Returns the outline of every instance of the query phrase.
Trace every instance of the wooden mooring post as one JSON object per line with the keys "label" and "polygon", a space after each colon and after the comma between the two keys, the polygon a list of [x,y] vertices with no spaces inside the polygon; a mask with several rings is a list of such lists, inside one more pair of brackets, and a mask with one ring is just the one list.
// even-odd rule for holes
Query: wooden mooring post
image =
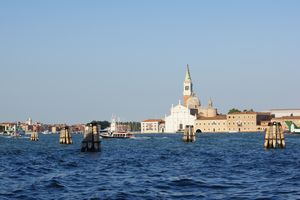
{"label": "wooden mooring post", "polygon": [[268,124],[268,128],[266,130],[264,147],[267,148],[277,148],[277,147],[281,148],[285,148],[285,141],[284,132],[281,123],[275,122],[271,122]]}
{"label": "wooden mooring post", "polygon": [[31,134],[30,140],[33,141],[38,141],[39,140],[39,136],[37,131],[33,131]]}
{"label": "wooden mooring post", "polygon": [[73,143],[72,138],[71,131],[69,127],[67,126],[65,126],[65,128],[64,126],[60,132],[60,144],[71,144]]}
{"label": "wooden mooring post", "polygon": [[38,132],[39,130],[36,126],[35,128],[34,126],[33,131],[31,134],[30,140],[33,141],[38,141],[39,140],[39,136]]}
{"label": "wooden mooring post", "polygon": [[100,143],[99,130],[100,130],[97,123],[92,122],[87,125],[84,135],[83,142],[82,140],[81,152],[99,152],[100,150]]}
{"label": "wooden mooring post", "polygon": [[186,142],[195,142],[196,140],[196,136],[194,131],[194,127],[189,125],[188,124],[185,128],[184,132],[183,141]]}

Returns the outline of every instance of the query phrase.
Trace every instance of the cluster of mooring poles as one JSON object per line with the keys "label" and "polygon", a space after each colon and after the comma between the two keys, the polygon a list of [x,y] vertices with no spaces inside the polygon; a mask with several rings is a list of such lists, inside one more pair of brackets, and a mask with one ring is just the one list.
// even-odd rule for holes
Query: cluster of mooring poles
{"label": "cluster of mooring poles", "polygon": [[[81,151],[84,152],[99,152],[101,147],[100,144],[101,144],[99,132],[100,132],[100,128],[97,123],[93,122],[87,125],[84,133],[84,137],[81,146]],[[60,133],[60,137],[59,140],[60,144],[73,144],[72,136],[71,134],[71,130],[69,126],[65,126],[61,129]],[[36,129],[32,132],[30,140],[33,141],[38,141],[39,139],[38,130]]]}
{"label": "cluster of mooring poles", "polygon": [[38,129],[36,128],[34,128],[33,132],[31,134],[30,140],[33,141],[38,141],[39,140]]}
{"label": "cluster of mooring poles", "polygon": [[189,125],[188,124],[185,128],[184,132],[183,141],[186,142],[195,142],[196,140],[196,135],[194,131],[194,127]]}
{"label": "cluster of mooring poles", "polygon": [[100,139],[99,134],[100,128],[99,128],[97,123],[92,122],[91,124],[90,122],[86,128],[84,135],[83,142],[82,140],[81,152],[96,152],[100,151]]}
{"label": "cluster of mooring poles", "polygon": [[60,144],[71,144],[73,143],[72,138],[71,131],[70,133],[70,128],[68,126],[64,126],[60,132]]}
{"label": "cluster of mooring poles", "polygon": [[281,123],[275,122],[271,122],[268,124],[268,128],[266,130],[264,147],[267,148],[285,148],[285,141],[284,132]]}
{"label": "cluster of mooring poles", "polygon": [[39,136],[37,131],[35,131],[31,133],[31,135],[30,140],[33,141],[38,141],[39,140]]}

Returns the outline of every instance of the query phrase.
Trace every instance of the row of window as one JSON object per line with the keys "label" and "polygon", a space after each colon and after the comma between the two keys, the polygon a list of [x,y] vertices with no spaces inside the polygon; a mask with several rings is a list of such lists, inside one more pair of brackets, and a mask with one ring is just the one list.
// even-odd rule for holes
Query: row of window
{"label": "row of window", "polygon": [[[242,125],[240,124],[248,125],[246,124],[251,125],[255,125],[255,123],[253,122],[236,122],[238,123],[233,122],[232,125]],[[226,123],[218,123],[214,122],[212,123],[203,123],[203,125],[219,125],[220,127],[221,124],[226,125]],[[202,125],[202,123],[196,123],[196,125]],[[228,122],[228,125],[231,125],[231,122]]]}
{"label": "row of window", "polygon": [[[217,130],[217,129],[203,129],[204,132],[208,131],[212,131],[210,130],[215,131]],[[218,132],[219,131],[221,131],[222,129],[218,128]],[[226,130],[227,129],[223,128],[224,133]]]}
{"label": "row of window", "polygon": [[[233,128],[233,129],[230,128],[227,130],[232,131],[243,131],[241,130],[246,131],[254,131],[254,130],[249,128],[245,128],[237,130]],[[214,131],[214,132],[218,130],[218,131],[222,131],[221,130],[225,132],[226,130],[224,127],[223,130],[220,128],[216,129],[212,129],[208,128],[209,129],[203,129],[203,132],[210,131]],[[259,127],[257,130],[261,130]]]}
{"label": "row of window", "polygon": [[[207,125],[221,125],[221,123],[218,123],[215,122],[211,123],[207,123]],[[196,123],[196,125],[202,125],[202,123]],[[206,123],[203,123],[203,125],[206,125]],[[226,125],[226,123],[223,123],[223,125]]]}
{"label": "row of window", "polygon": [[[253,125],[256,123],[252,122],[236,122],[238,123],[233,122],[232,125],[237,125],[235,124],[239,125],[243,125],[241,124],[248,125],[246,124],[250,125],[252,124]],[[230,121],[229,123],[228,121],[228,125],[231,125]]]}
{"label": "row of window", "polygon": [[153,128],[151,127],[156,128],[159,126],[141,126],[144,128],[148,127],[146,128]]}
{"label": "row of window", "polygon": [[244,117],[239,116],[235,117],[235,116],[230,117],[232,116],[228,116],[229,120],[231,118],[235,119],[236,118],[241,119],[242,118],[246,119],[246,118],[250,119],[250,118],[254,119],[256,117],[254,116],[242,116]]}

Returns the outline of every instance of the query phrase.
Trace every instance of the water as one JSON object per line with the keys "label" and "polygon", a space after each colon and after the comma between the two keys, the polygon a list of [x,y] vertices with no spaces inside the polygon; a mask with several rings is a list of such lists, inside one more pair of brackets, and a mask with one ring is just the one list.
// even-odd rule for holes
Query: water
{"label": "water", "polygon": [[300,199],[300,135],[288,135],[286,139],[287,149],[267,150],[263,149],[263,134],[202,134],[198,136],[196,143],[183,144],[180,133],[175,135],[141,135],[134,139],[121,140],[117,139],[102,140],[102,153],[80,153],[81,135],[74,135],[74,144],[68,146],[58,144],[58,135],[40,135],[40,142],[30,142],[28,138],[15,139],[0,137],[0,199],[151,199]]}

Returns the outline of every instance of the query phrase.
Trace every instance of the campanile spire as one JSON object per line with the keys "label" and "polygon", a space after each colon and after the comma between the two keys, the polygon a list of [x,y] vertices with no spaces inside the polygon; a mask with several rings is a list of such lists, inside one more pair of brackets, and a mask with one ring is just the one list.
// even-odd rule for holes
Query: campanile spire
{"label": "campanile spire", "polygon": [[184,99],[184,106],[188,105],[187,104],[187,100],[193,95],[193,86],[190,72],[189,65],[187,65],[186,73],[184,83],[184,89],[183,93]]}
{"label": "campanile spire", "polygon": [[191,76],[189,66],[187,63],[187,67],[185,81],[186,81],[190,80],[191,82]]}

